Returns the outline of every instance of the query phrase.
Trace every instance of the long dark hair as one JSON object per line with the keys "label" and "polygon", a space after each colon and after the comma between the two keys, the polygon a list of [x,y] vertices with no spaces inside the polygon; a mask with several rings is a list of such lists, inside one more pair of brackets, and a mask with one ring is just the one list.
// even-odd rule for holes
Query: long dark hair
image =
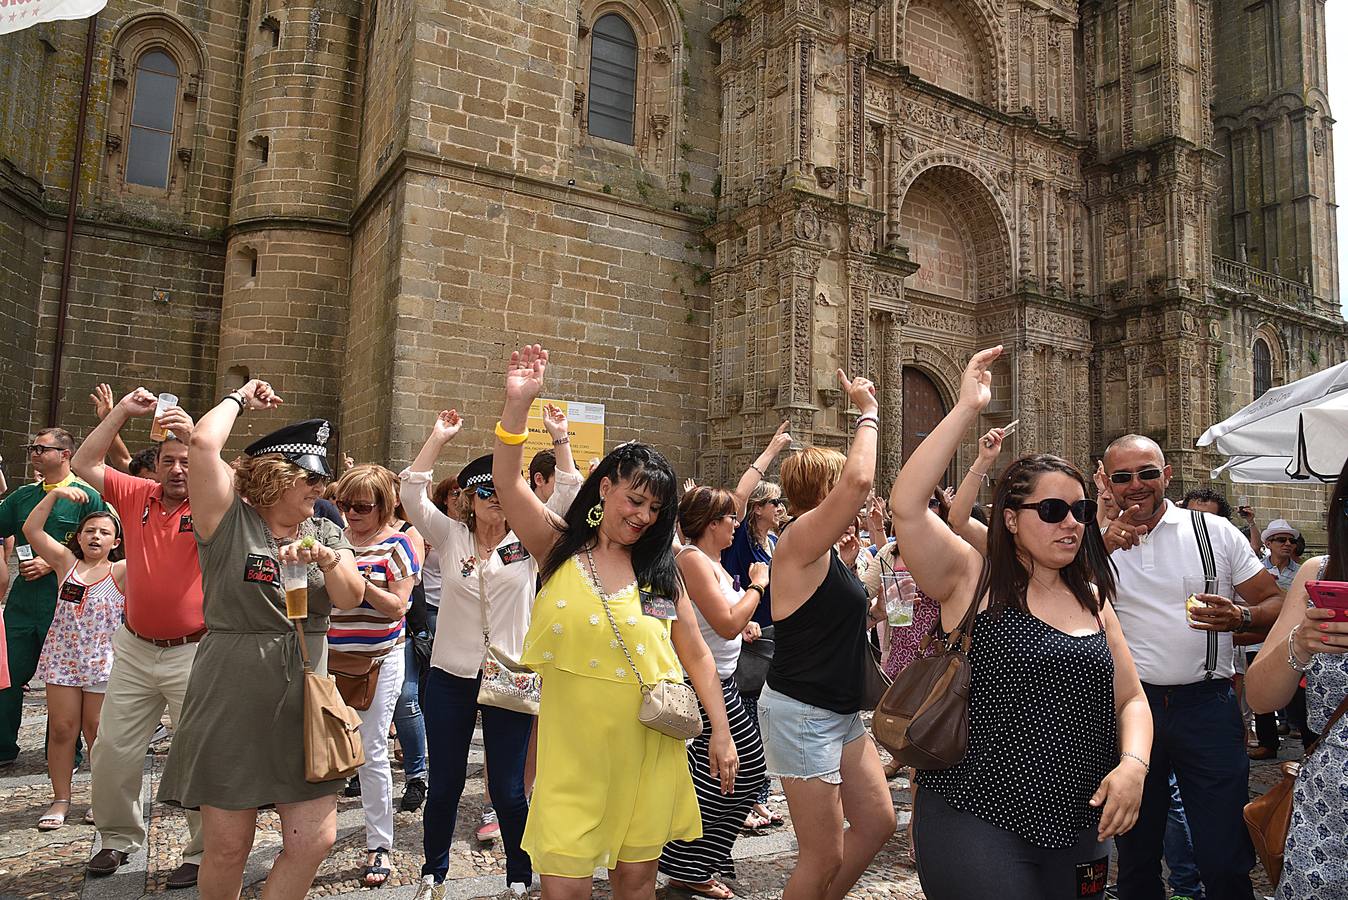
{"label": "long dark hair", "polygon": [[[1004,510],[1014,509],[1034,492],[1037,482],[1043,475],[1056,472],[1069,476],[1080,484],[1086,496],[1090,496],[1086,480],[1080,471],[1068,461],[1050,454],[1033,454],[1018,459],[1006,469],[996,488],[989,524],[987,588],[990,612],[1012,607],[1028,613],[1026,595],[1031,573],[1021,561],[1013,533],[1007,528]],[[1084,523],[1082,541],[1072,562],[1061,570],[1061,577],[1084,609],[1098,617],[1102,604],[1113,599],[1116,592],[1114,570],[1100,533],[1094,522]],[[1092,591],[1092,583],[1099,592]]]}
{"label": "long dark hair", "polygon": [[83,516],[76,527],[72,536],[65,544],[77,559],[84,561],[84,554],[79,542],[79,537],[87,523],[91,520],[97,518],[106,518],[112,521],[117,545],[110,549],[106,558],[108,562],[118,562],[124,558],[124,544],[121,524],[118,517],[107,511],[94,511]]}
{"label": "long dark hair", "polygon": [[1348,461],[1345,462],[1334,489],[1329,507],[1327,527],[1328,559],[1323,578],[1327,580],[1343,581],[1348,557]]}
{"label": "long dark hair", "polygon": [[617,447],[605,457],[584,482],[566,514],[561,535],[541,568],[540,578],[543,583],[573,556],[592,541],[597,529],[585,520],[590,509],[600,503],[600,480],[606,477],[614,484],[623,481],[633,488],[648,490],[660,504],[657,518],[631,547],[632,566],[640,587],[673,599],[681,589],[681,580],[672,549],[678,505],[676,474],[667,459],[649,444],[629,442]]}

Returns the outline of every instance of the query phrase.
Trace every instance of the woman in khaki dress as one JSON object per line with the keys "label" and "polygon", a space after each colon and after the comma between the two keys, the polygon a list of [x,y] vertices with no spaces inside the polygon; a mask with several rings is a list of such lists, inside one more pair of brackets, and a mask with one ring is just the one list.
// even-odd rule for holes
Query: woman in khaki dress
{"label": "woman in khaki dress", "polygon": [[235,468],[219,455],[239,414],[273,408],[281,402],[267,383],[255,379],[229,395],[199,421],[189,444],[189,486],[202,572],[207,635],[201,641],[159,793],[161,801],[201,811],[204,848],[198,883],[202,900],[238,898],[260,808],[276,806],[282,822],[283,848],[266,880],[266,897],[302,899],[336,837],[336,798],[343,780],[311,784],[305,780],[303,740],[303,670],[297,635],[286,615],[280,564],[295,560],[309,564],[308,616],[301,621],[309,657],[320,672],[326,672],[326,636],[331,608],[351,609],[360,603],[365,587],[348,543],[333,523],[313,517],[313,506],[330,477],[327,459],[328,422],[311,420],[282,428],[249,446]]}

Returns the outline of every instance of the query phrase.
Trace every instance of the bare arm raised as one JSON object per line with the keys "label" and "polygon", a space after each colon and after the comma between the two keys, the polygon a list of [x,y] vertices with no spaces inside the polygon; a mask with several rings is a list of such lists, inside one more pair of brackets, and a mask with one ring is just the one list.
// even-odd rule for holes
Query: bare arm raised
{"label": "bare arm raised", "polygon": [[534,558],[542,561],[549,556],[564,526],[561,519],[545,507],[520,476],[522,467],[524,439],[502,439],[501,435],[527,435],[528,412],[532,403],[542,392],[548,356],[547,351],[536,345],[527,345],[512,353],[506,372],[505,385],[505,400],[493,455],[493,481],[499,501],[511,528]]}
{"label": "bare arm raised", "polygon": [[266,381],[252,379],[203,416],[192,431],[188,445],[188,483],[192,506],[194,531],[205,540],[209,539],[234,501],[233,468],[222,458],[221,453],[235,422],[245,407],[250,410],[264,410],[276,408],[283,402]]}
{"label": "bare arm raised", "polygon": [[928,502],[963,438],[991,399],[991,366],[1003,351],[999,346],[978,352],[970,361],[963,374],[959,399],[955,407],[916,449],[894,483],[890,504],[895,533],[905,561],[914,578],[923,591],[943,604],[952,600],[968,600],[982,569],[983,561],[978,551],[952,531],[928,506]]}
{"label": "bare arm raised", "polygon": [[[155,410],[157,398],[143,387],[138,387],[105,412],[100,412],[100,422],[79,446],[71,460],[71,468],[81,478],[101,494],[105,491],[104,475],[109,453],[113,455],[112,464],[115,469],[125,471],[126,466],[118,464],[120,453],[126,453],[126,448],[120,437],[120,429],[133,417],[149,415]],[[107,385],[99,385],[94,395],[96,407],[101,406],[102,391]]]}
{"label": "bare arm raised", "polygon": [[951,503],[948,518],[948,527],[986,557],[988,527],[970,516],[977,501],[982,485],[989,482],[988,476],[1002,449],[1004,436],[1002,428],[992,428],[980,440],[978,446],[978,458],[962,481]]}
{"label": "bare arm raised", "polygon": [[790,421],[785,419],[776,430],[767,447],[742,475],[734,491],[737,513],[740,518],[744,518],[749,498],[755,488],[766,476],[766,471],[781,452],[790,446],[792,439],[789,433]]}

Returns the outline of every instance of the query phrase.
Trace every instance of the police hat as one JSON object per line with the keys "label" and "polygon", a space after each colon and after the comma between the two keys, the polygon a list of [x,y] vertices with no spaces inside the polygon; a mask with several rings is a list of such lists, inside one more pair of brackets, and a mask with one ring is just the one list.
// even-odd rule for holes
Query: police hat
{"label": "police hat", "polygon": [[257,440],[244,449],[244,453],[252,458],[266,454],[279,454],[293,464],[310,473],[329,478],[333,476],[327,460],[327,444],[330,433],[330,423],[323,419],[311,419],[285,426]]}
{"label": "police hat", "polygon": [[493,458],[492,454],[487,454],[476,459],[465,466],[456,477],[461,490],[467,491],[481,485],[493,486],[492,472]]}

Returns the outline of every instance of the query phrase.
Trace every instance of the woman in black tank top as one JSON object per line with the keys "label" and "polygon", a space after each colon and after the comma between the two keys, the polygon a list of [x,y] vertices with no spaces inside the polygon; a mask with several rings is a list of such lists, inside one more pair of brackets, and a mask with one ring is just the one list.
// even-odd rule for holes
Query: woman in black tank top
{"label": "woman in black tank top", "polygon": [[[1068,461],[1049,455],[1028,455],[1009,465],[997,483],[987,541],[987,561],[927,509],[927,501],[965,435],[991,399],[991,367],[1001,347],[977,353],[965,370],[958,404],[912,455],[894,485],[891,502],[896,537],[919,588],[942,605],[942,624],[947,631],[966,614],[970,603],[979,604],[970,655],[969,738],[965,758],[948,769],[919,771],[914,830],[920,878],[927,900],[996,896],[1001,900],[1050,900],[1104,895],[1111,836],[1130,830],[1137,818],[1152,740],[1151,714],[1113,608],[1114,579],[1082,474]],[[969,848],[978,847],[978,864],[970,865]]]}
{"label": "woman in black tank top", "polygon": [[[781,778],[799,843],[798,862],[784,890],[783,900],[818,900],[844,897],[895,829],[895,814],[880,759],[860,719],[863,665],[869,662],[866,638],[869,605],[864,587],[833,549],[867,497],[873,483],[878,425],[873,385],[863,377],[850,382],[840,370],[840,380],[852,403],[860,410],[850,454],[810,447],[782,462],[781,485],[795,519],[782,535],[774,553],[769,600],[776,631],[776,649],[757,711],[769,772]],[[845,802],[841,783],[848,783]],[[850,827],[843,833],[844,816]]]}

